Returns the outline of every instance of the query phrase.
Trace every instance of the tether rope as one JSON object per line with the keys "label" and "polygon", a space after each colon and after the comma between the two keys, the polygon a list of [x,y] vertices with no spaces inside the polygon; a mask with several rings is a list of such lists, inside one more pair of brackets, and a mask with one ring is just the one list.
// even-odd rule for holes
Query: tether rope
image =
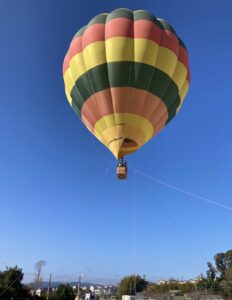
{"label": "tether rope", "polygon": [[[104,171],[101,175],[93,184],[90,188],[85,196],[79,203],[88,200],[88,199],[91,194],[96,188],[100,183],[109,171],[110,167],[109,167],[104,170]],[[72,210],[72,214],[70,214],[67,218],[62,224],[62,225],[56,232],[56,233],[60,233],[71,220],[75,215],[76,212]]]}
{"label": "tether rope", "polygon": [[177,223],[174,218],[164,207],[160,202],[157,197],[151,190],[146,182],[144,180],[142,181],[147,190],[155,200],[155,202],[163,212],[171,223],[175,226],[177,232],[183,236],[189,244],[190,246],[190,243],[192,247],[204,261],[207,261],[207,259],[203,252],[200,249],[196,244],[181,228]]}
{"label": "tether rope", "polygon": [[156,178],[146,174],[138,170],[135,170],[135,173],[137,173],[154,181],[170,188],[178,191],[193,197],[203,201],[217,206],[228,210],[232,210],[232,207],[227,205],[222,204],[218,202],[211,200],[205,197],[200,196],[200,195],[187,191],[187,190],[176,186],[160,180]]}
{"label": "tether rope", "polygon": [[136,296],[136,289],[137,271],[137,233],[136,235],[137,231],[136,212],[136,201],[135,184],[135,171],[134,169],[133,176],[133,229],[134,233],[133,237],[134,251],[134,267],[135,277],[134,290]]}

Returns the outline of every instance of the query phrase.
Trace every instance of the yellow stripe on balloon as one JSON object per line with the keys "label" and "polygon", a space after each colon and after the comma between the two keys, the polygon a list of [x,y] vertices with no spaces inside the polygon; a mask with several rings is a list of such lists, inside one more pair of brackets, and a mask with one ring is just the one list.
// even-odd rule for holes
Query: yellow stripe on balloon
{"label": "yellow stripe on balloon", "polygon": [[102,133],[106,131],[106,129],[114,127],[116,123],[115,114],[111,114],[106,117],[102,117],[101,119],[97,121],[94,127],[93,134],[96,135],[108,148],[108,142],[113,139],[114,139],[115,135],[115,132],[112,132],[112,130],[108,131],[107,135],[106,136],[102,136]]}
{"label": "yellow stripe on balloon", "polygon": [[[96,123],[93,130],[90,131],[112,152],[117,159],[125,155],[133,152],[140,148],[144,144],[153,137],[154,132],[154,128],[152,124],[146,119],[138,115],[127,113],[115,113],[103,117],[99,120]],[[138,147],[123,148],[122,145],[125,138],[131,139],[137,143]]]}
{"label": "yellow stripe on balloon", "polygon": [[[145,137],[145,141],[148,141],[153,135],[154,129],[152,124],[146,119],[140,116],[128,113],[116,113],[114,114],[108,115],[104,117],[97,121],[94,127],[94,134],[98,136],[102,134],[106,129],[117,126],[117,129],[114,134],[116,136],[111,136],[110,135],[109,140],[115,139],[121,137],[120,134],[122,134],[124,129],[125,128],[130,127],[130,126],[142,131]],[[123,136],[123,138],[130,138],[127,136]],[[129,134],[126,131],[125,134]]]}
{"label": "yellow stripe on balloon", "polygon": [[81,75],[85,73],[88,69],[86,66],[85,58],[84,57],[83,53],[79,53],[78,55],[73,56],[73,57],[70,61],[69,70],[71,70],[73,77],[75,80],[76,81]]}
{"label": "yellow stripe on balloon", "polygon": [[106,54],[107,62],[124,61],[134,61],[134,40],[133,38],[121,37],[115,37],[113,38],[107,39],[105,42],[106,50]]}
{"label": "yellow stripe on balloon", "polygon": [[70,105],[71,107],[72,105],[72,99],[70,93],[66,90],[68,89],[65,89],[65,93],[67,97],[68,101]]}
{"label": "yellow stripe on balloon", "polygon": [[134,147],[124,148],[122,146],[121,151],[122,151],[126,153],[130,153],[135,151],[139,148],[138,147]]}
{"label": "yellow stripe on balloon", "polygon": [[160,48],[158,44],[150,40],[141,38],[136,38],[134,41],[135,62],[139,62],[153,66],[155,66],[155,64],[157,57],[159,49]]}
{"label": "yellow stripe on balloon", "polygon": [[159,47],[159,50],[157,59],[154,66],[155,67],[161,70],[168,75],[169,75],[170,78],[172,78],[177,62],[177,57],[172,51],[167,48],[163,47]]}
{"label": "yellow stripe on balloon", "polygon": [[127,126],[123,128],[118,125],[116,125],[108,128],[100,134],[98,132],[97,136],[95,132],[96,137],[105,144],[108,149],[114,154],[116,158],[119,158],[123,156],[122,151],[122,147],[124,140],[125,136],[126,137],[136,142],[138,146],[137,147],[136,149],[140,148],[142,145],[146,143],[146,138],[144,132],[135,125],[131,126]]}
{"label": "yellow stripe on balloon", "polygon": [[[83,55],[85,60],[86,69],[88,70],[96,66],[101,64],[106,63],[106,59],[105,42],[103,41],[97,41],[97,42],[90,44],[86,47],[85,47],[83,51]],[[81,76],[83,74],[82,72]]]}
{"label": "yellow stripe on balloon", "polygon": [[[170,49],[160,46],[154,42],[147,39],[139,38],[134,39],[126,37],[114,37],[104,41],[98,41],[88,45],[81,53],[74,55],[70,61],[70,65],[64,75],[64,79],[67,91],[71,92],[75,81],[87,71],[95,67],[104,63],[123,61],[133,61],[150,65],[159,69],[169,75],[177,85],[179,89],[182,87],[187,74],[187,68],[179,61],[177,61],[177,57]],[[72,78],[70,78],[70,70],[71,72]]]}
{"label": "yellow stripe on balloon", "polygon": [[181,89],[179,95],[180,93],[181,102],[182,102],[186,95],[189,88],[189,84],[187,80],[186,80],[184,84]]}
{"label": "yellow stripe on balloon", "polygon": [[65,88],[67,92],[68,93],[70,94],[73,87],[74,87],[75,83],[74,77],[73,77],[71,68],[68,68],[64,75],[64,78]]}
{"label": "yellow stripe on balloon", "polygon": [[189,82],[186,80],[184,84],[180,90],[179,94],[180,96],[181,102],[177,109],[177,113],[178,112],[182,105],[185,97],[189,89]]}
{"label": "yellow stripe on balloon", "polygon": [[138,150],[140,148],[136,147],[132,147],[128,148],[120,148],[119,152],[116,157],[117,157],[117,159],[124,157],[124,156],[132,153]]}
{"label": "yellow stripe on balloon", "polygon": [[179,61],[178,61],[173,75],[172,78],[172,79],[177,85],[179,90],[181,89],[186,79],[187,74],[187,70],[185,66]]}

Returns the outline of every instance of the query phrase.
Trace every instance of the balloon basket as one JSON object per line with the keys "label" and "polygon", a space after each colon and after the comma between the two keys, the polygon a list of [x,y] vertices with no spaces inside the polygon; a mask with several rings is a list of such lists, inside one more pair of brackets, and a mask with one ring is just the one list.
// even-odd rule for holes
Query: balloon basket
{"label": "balloon basket", "polygon": [[127,166],[126,162],[122,159],[123,160],[119,160],[117,167],[117,178],[121,180],[123,179],[127,179]]}

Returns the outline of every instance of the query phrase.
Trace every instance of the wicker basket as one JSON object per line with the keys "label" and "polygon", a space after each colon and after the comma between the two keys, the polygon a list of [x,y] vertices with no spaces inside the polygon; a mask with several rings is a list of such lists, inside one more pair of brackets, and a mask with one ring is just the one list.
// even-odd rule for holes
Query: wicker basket
{"label": "wicker basket", "polygon": [[117,175],[118,179],[126,179],[127,177],[127,167],[125,166],[118,166],[117,169]]}

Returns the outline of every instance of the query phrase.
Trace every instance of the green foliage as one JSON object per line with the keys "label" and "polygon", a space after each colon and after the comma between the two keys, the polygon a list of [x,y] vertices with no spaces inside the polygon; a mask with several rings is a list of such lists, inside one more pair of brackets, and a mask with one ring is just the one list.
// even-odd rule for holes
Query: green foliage
{"label": "green foliage", "polygon": [[232,264],[232,250],[230,250],[224,253],[220,253],[216,254],[214,258],[215,260],[216,267],[218,271],[219,273],[220,271],[220,277],[221,279],[225,279],[226,273],[229,268],[231,268]]}
{"label": "green foliage", "polygon": [[207,275],[207,279],[213,281],[217,278],[216,277],[217,269],[209,262],[207,263],[209,270],[208,268]]}
{"label": "green foliage", "polygon": [[53,295],[53,299],[60,300],[73,300],[75,299],[75,295],[71,286],[67,284],[60,284],[57,289],[54,296]]}
{"label": "green foliage", "polygon": [[4,271],[0,271],[0,300],[4,300],[14,298],[30,298],[28,289],[26,289],[22,282],[24,274],[22,273],[22,269],[21,269],[16,266],[12,268],[8,268]]}
{"label": "green foliage", "polygon": [[141,277],[137,275],[133,275],[125,277],[121,280],[121,281],[118,288],[118,295],[120,299],[122,295],[134,295],[138,292],[142,292],[146,288],[147,284],[147,281]]}
{"label": "green foliage", "polygon": [[232,250],[229,250],[229,251],[216,254],[214,257],[215,263],[215,267],[210,263],[208,263],[209,270],[207,272],[207,289],[210,290],[215,293],[220,293],[225,297],[223,298],[227,298],[231,299],[232,295]]}
{"label": "green foliage", "polygon": [[190,293],[194,291],[195,291],[195,287],[193,283],[189,282],[183,283],[181,283],[176,280],[170,280],[170,281],[160,284],[153,284],[149,285],[148,290],[148,294],[152,296],[154,296],[154,294],[159,294],[159,295],[163,294],[167,294],[168,292],[172,290],[179,291],[179,292],[175,294],[179,295],[183,295],[186,293]]}
{"label": "green foliage", "polygon": [[170,296],[169,291],[174,290],[176,291],[176,295],[180,295],[189,294],[195,296],[197,293],[202,294],[206,294],[204,293],[222,295],[224,299],[232,299],[232,249],[224,253],[219,253],[214,256],[215,265],[209,262],[207,263],[208,269],[206,273],[206,279],[202,274],[198,280],[194,283],[189,282],[181,283],[173,279],[166,282],[162,284],[152,284],[148,286],[147,290],[147,294],[152,297],[156,294],[161,295],[165,293],[166,297]]}
{"label": "green foliage", "polygon": [[228,264],[226,269],[224,273],[224,277],[221,281],[221,285],[223,290],[223,293],[224,297],[231,299],[232,297],[232,269],[231,260],[229,264]]}

